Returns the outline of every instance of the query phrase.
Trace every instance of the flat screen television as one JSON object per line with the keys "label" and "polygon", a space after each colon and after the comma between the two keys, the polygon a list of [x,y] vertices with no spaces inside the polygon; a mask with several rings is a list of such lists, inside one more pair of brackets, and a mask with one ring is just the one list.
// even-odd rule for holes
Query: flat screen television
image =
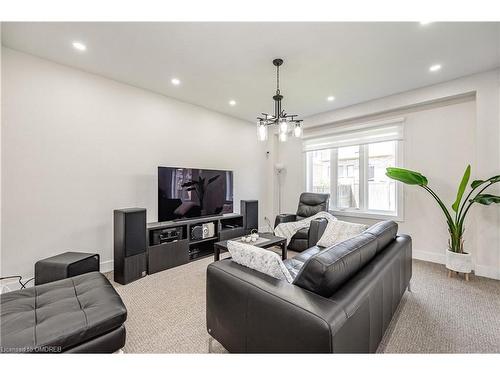
{"label": "flat screen television", "polygon": [[214,216],[233,212],[233,171],[188,168],[166,167],[158,167],[158,221],[162,222],[166,221],[207,216]]}

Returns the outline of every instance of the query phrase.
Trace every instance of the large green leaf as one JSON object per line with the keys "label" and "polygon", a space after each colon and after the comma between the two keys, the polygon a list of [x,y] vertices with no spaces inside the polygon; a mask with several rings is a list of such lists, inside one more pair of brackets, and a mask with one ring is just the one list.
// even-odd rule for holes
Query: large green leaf
{"label": "large green leaf", "polygon": [[386,174],[389,178],[411,185],[427,186],[427,178],[420,173],[415,171],[410,170],[401,168],[390,167],[386,169]]}
{"label": "large green leaf", "polygon": [[487,182],[494,183],[500,182],[500,175],[497,175],[490,178],[486,180],[474,180],[471,184],[471,188],[474,189],[483,184]]}
{"label": "large green leaf", "polygon": [[475,189],[479,186],[486,182],[485,180],[474,180],[471,184],[471,188],[474,189]]}
{"label": "large green leaf", "polygon": [[470,201],[473,202],[479,203],[485,205],[489,205],[495,203],[500,203],[500,196],[498,196],[490,194],[479,194]]}
{"label": "large green leaf", "polygon": [[466,188],[470,177],[471,168],[469,164],[465,171],[458,189],[456,199],[452,206],[452,209],[456,212],[458,211],[459,207],[461,201]]}
{"label": "large green leaf", "polygon": [[494,183],[500,182],[500,175],[495,175],[497,176],[490,177],[488,180],[489,182]]}

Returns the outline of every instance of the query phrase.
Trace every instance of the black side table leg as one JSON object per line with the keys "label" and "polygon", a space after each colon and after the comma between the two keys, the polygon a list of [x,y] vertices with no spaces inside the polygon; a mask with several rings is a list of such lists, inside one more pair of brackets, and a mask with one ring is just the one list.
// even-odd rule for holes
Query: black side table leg
{"label": "black side table leg", "polygon": [[219,261],[220,259],[220,248],[217,246],[215,246],[214,249],[214,261]]}
{"label": "black side table leg", "polygon": [[287,250],[286,241],[284,241],[281,243],[282,255],[282,260],[288,259],[287,258]]}

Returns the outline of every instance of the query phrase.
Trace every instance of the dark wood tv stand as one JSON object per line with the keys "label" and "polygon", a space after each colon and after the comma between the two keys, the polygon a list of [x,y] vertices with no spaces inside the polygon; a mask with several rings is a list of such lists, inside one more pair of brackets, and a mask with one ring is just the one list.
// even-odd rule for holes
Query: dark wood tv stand
{"label": "dark wood tv stand", "polygon": [[[213,256],[214,252],[213,244],[216,242],[238,237],[245,235],[245,230],[243,224],[243,215],[233,213],[219,216],[202,217],[194,219],[189,219],[172,221],[147,223],[147,239],[148,249],[147,253],[148,263],[148,274],[152,274],[158,272],[184,264],[208,256]],[[206,223],[214,223],[214,235],[207,238],[193,239],[191,235],[193,228]],[[181,235],[174,239],[163,242],[159,242],[159,235],[170,230],[175,231]]]}

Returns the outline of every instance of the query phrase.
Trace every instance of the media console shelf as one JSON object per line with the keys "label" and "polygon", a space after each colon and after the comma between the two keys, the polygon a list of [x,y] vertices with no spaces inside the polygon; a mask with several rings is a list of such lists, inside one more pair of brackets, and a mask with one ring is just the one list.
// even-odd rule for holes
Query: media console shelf
{"label": "media console shelf", "polygon": [[[148,223],[147,228],[148,250],[148,274],[152,274],[158,272],[184,264],[194,260],[213,255],[214,251],[213,244],[218,241],[239,237],[245,234],[242,215],[233,213],[220,216],[198,218],[175,221]],[[200,225],[213,223],[213,233],[208,233],[208,237],[204,238],[200,238]]]}

